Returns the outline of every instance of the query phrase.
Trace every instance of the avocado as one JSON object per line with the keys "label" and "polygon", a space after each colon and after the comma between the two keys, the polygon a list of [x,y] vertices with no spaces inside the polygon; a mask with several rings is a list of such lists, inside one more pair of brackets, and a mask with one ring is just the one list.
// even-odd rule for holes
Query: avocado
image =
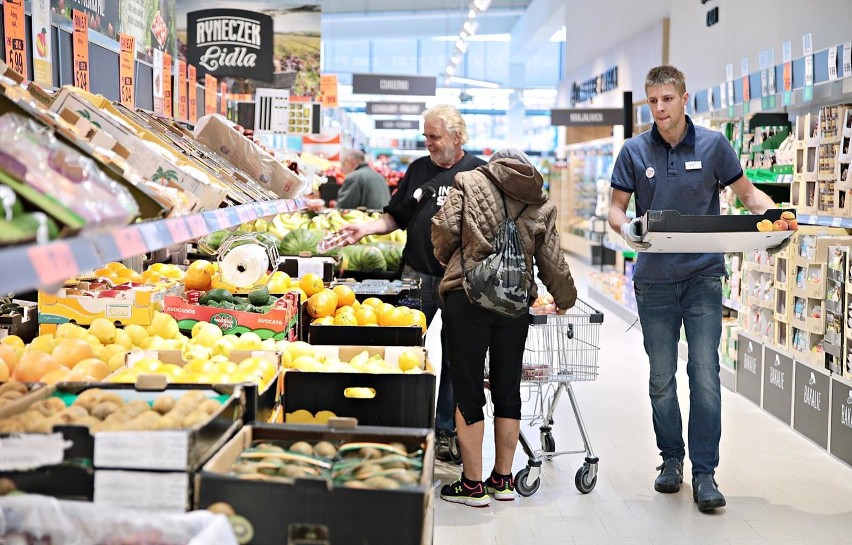
{"label": "avocado", "polygon": [[253,305],[260,306],[266,304],[270,296],[268,288],[265,286],[261,286],[261,287],[249,293],[248,297],[248,301]]}
{"label": "avocado", "polygon": [[227,289],[219,288],[208,290],[199,300],[199,303],[203,305],[208,305],[211,301],[215,301],[219,303],[224,302],[233,302],[234,297]]}

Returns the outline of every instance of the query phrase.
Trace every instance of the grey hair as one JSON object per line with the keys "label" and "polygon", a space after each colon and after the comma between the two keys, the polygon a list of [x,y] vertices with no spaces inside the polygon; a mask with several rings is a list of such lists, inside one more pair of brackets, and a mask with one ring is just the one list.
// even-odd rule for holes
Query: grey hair
{"label": "grey hair", "polygon": [[354,160],[359,164],[365,162],[365,154],[359,150],[355,149],[351,149],[346,151],[342,154],[341,160]]}
{"label": "grey hair", "polygon": [[488,162],[493,162],[499,159],[509,159],[517,161],[527,165],[532,165],[532,164],[528,156],[521,150],[514,148],[504,148],[493,153]]}
{"label": "grey hair", "polygon": [[441,104],[433,107],[427,110],[423,113],[423,119],[437,118],[442,120],[448,132],[457,134],[460,140],[461,145],[468,143],[468,132],[465,122],[457,108],[451,105]]}

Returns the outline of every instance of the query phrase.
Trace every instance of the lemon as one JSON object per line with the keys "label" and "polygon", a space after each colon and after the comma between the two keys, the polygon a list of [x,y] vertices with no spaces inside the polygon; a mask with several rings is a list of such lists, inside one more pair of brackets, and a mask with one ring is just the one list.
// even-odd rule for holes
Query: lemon
{"label": "lemon", "polygon": [[58,338],[80,338],[86,334],[86,330],[83,328],[73,323],[66,323],[60,324],[57,328],[55,336]]}
{"label": "lemon", "polygon": [[211,348],[216,344],[216,342],[223,338],[222,330],[214,324],[207,322],[200,322],[193,326],[192,335],[193,340],[198,344]]}
{"label": "lemon", "polygon": [[96,318],[89,327],[88,332],[97,338],[101,344],[107,345],[115,343],[116,340],[117,330],[113,322],[105,318]]}
{"label": "lemon", "polygon": [[246,332],[241,335],[236,343],[235,348],[241,350],[260,350],[262,347],[262,340],[256,333],[250,332]]}
{"label": "lemon", "polygon": [[406,350],[399,357],[397,362],[400,370],[404,371],[408,371],[416,367],[419,368],[420,366],[420,361],[418,356],[414,352]]}
{"label": "lemon", "polygon": [[147,330],[142,326],[135,324],[132,324],[125,326],[124,331],[129,337],[133,346],[141,346],[142,341],[149,337]]}
{"label": "lemon", "polygon": [[133,343],[131,338],[129,334],[122,329],[117,329],[115,337],[114,344],[122,346],[124,349],[129,350],[133,347]]}

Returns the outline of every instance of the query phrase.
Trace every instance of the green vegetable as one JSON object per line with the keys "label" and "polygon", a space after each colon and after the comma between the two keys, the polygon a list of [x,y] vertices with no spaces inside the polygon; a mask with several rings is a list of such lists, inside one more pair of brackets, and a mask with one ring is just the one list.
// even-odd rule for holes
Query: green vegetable
{"label": "green vegetable", "polygon": [[220,302],[234,302],[234,296],[227,289],[221,288],[208,290],[199,300],[199,304],[206,305],[211,301]]}
{"label": "green vegetable", "polygon": [[268,288],[265,286],[263,286],[249,293],[248,297],[248,301],[252,304],[257,306],[261,306],[268,303],[267,302],[270,296]]}

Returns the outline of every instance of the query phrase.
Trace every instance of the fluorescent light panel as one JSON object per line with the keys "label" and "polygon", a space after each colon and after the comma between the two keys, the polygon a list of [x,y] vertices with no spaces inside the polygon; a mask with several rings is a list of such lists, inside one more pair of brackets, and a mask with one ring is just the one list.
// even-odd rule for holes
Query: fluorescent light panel
{"label": "fluorescent light panel", "polygon": [[501,88],[499,84],[492,82],[461,77],[453,76],[447,78],[450,82],[493,89]]}

